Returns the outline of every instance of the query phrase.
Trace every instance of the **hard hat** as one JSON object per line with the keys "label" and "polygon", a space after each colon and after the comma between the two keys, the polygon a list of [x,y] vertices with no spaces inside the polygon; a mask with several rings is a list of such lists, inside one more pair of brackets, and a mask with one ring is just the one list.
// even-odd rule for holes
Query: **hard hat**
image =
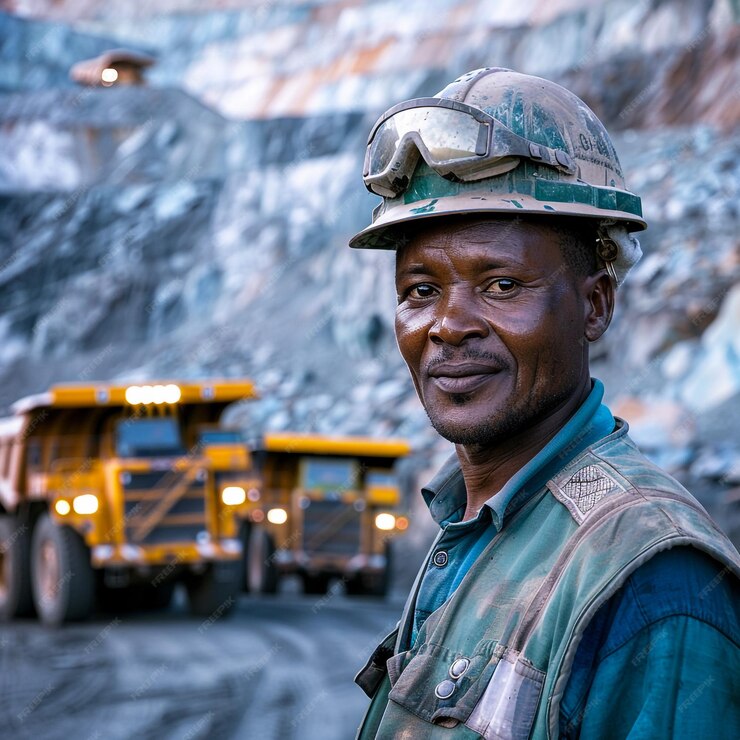
{"label": "hard hat", "polygon": [[587,105],[571,92],[551,81],[501,68],[484,68],[464,74],[432,98],[419,98],[396,105],[379,118],[368,139],[363,176],[367,188],[384,199],[373,213],[372,224],[351,238],[351,248],[396,249],[403,232],[403,225],[424,219],[461,214],[502,213],[524,215],[583,217],[596,220],[597,250],[618,286],[641,255],[639,243],[629,232],[645,229],[640,198],[627,190],[618,157],[606,129]]}

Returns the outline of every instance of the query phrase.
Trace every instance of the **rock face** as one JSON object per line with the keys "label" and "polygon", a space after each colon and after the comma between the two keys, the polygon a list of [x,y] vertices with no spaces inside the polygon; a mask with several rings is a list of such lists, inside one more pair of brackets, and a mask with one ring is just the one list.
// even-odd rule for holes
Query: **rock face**
{"label": "rock face", "polygon": [[[432,94],[463,71],[485,65],[507,66],[558,80],[586,99],[614,135],[630,187],[642,197],[650,229],[641,237],[645,256],[624,287],[612,328],[593,349],[594,374],[606,381],[609,401],[630,421],[642,447],[662,464],[683,475],[737,486],[738,430],[731,420],[740,417],[738,198],[740,183],[737,4],[724,0],[649,3],[522,0],[506,2],[443,0],[429,13],[429,0],[394,3],[284,0],[267,4],[229,0],[207,6],[184,0],[123,4],[18,0],[14,9],[27,17],[0,15],[0,128],[0,406],[58,380],[252,375],[263,390],[263,400],[232,412],[245,427],[407,435],[428,458],[450,452],[430,428],[393,340],[392,254],[346,250],[347,237],[366,224],[376,200],[363,189],[360,176],[366,134],[378,114],[400,99]],[[113,46],[125,46],[157,55],[147,87],[78,88],[68,81],[68,68]]]}

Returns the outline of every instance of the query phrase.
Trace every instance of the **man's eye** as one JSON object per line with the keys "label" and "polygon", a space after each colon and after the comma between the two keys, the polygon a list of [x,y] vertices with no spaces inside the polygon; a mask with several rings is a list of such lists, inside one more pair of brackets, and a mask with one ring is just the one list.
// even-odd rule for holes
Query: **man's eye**
{"label": "man's eye", "polygon": [[428,284],[418,284],[409,289],[406,293],[406,296],[417,299],[424,299],[432,296],[435,292],[434,287]]}
{"label": "man's eye", "polygon": [[491,282],[485,291],[496,294],[503,294],[513,292],[519,285],[516,281],[506,278],[499,278]]}

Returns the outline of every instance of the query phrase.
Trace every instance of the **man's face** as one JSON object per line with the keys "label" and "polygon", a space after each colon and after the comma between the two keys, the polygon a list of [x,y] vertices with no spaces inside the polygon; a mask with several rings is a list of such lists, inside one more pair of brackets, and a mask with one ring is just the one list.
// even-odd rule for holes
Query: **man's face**
{"label": "man's face", "polygon": [[398,346],[408,366],[420,398],[436,431],[456,444],[485,445],[533,426],[566,404],[589,381],[588,354],[584,331],[589,311],[588,278],[578,278],[564,262],[560,247],[561,235],[548,226],[512,219],[466,219],[426,225],[398,250],[396,261],[397,310],[395,323]]}

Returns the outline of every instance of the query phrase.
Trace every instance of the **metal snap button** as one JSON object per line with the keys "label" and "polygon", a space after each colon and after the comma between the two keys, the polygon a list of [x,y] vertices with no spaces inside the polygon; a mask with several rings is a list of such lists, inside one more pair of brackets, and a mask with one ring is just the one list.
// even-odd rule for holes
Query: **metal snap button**
{"label": "metal snap button", "polygon": [[470,664],[469,659],[465,658],[459,658],[453,662],[449,669],[449,674],[451,678],[456,680],[460,678],[467,670]]}
{"label": "metal snap button", "polygon": [[441,568],[447,564],[448,560],[448,555],[446,551],[440,550],[435,553],[433,557],[433,561],[436,566]]}
{"label": "metal snap button", "polygon": [[448,679],[445,679],[436,686],[435,690],[435,694],[438,698],[443,699],[447,699],[451,697],[455,690],[456,686],[454,682]]}

